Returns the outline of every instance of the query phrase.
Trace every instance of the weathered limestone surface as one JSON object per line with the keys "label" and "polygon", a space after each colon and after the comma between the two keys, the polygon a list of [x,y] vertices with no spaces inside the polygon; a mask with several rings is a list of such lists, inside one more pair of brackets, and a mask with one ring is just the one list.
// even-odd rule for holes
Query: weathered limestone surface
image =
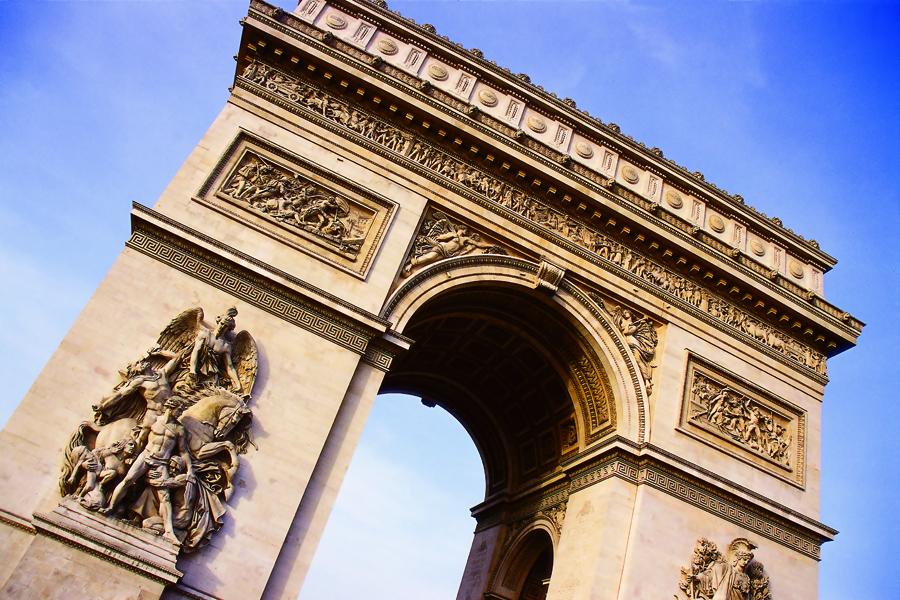
{"label": "weathered limestone surface", "polygon": [[618,593],[620,574],[625,565],[626,556],[629,549],[629,535],[636,506],[637,489],[627,483],[614,478],[573,493],[569,498],[564,531],[559,543],[548,599],[583,599],[609,597],[627,597]]}
{"label": "weathered limestone surface", "polygon": [[[816,599],[818,549],[836,533],[818,521],[822,400],[826,357],[851,346],[863,325],[824,300],[822,276],[835,262],[822,250],[670,161],[542,91],[388,11],[375,2],[303,0],[292,15],[252,0],[239,50],[236,78],[229,100],[152,209],[133,207],[133,236],[0,435],[0,588],[4,597],[189,598],[296,598],[378,391],[410,391],[449,411],[469,430],[485,461],[486,497],[473,511],[477,524],[458,599],[749,598]],[[176,398],[205,388],[231,393],[235,419],[252,417],[253,443],[239,459],[218,457],[233,486],[221,494],[226,516],[203,548],[173,542],[165,513],[199,480],[186,466],[202,452],[177,445],[192,438]],[[109,467],[105,484],[99,434],[69,444],[78,423],[102,425],[90,408],[144,377],[158,383],[160,373],[119,375],[146,352],[172,361],[172,389],[154,408],[152,394],[139,392],[141,415],[157,415],[131,434],[135,441],[159,443],[138,483],[155,498],[159,520],[122,521],[118,506],[91,506],[79,497],[90,486],[107,500],[143,455],[126,455],[122,474]],[[166,322],[197,308],[206,310],[204,328],[229,315],[256,340],[251,354],[231,329],[172,348],[152,348]],[[235,445],[227,419],[204,425],[218,451]],[[60,489],[60,462],[75,455],[82,469]]]}
{"label": "weathered limestone surface", "polygon": [[34,538],[22,560],[18,563],[10,578],[5,581],[0,593],[5,598],[44,598],[52,600],[67,600],[71,598],[108,598],[112,600],[148,600],[159,597],[163,589],[162,583],[141,576],[116,565],[105,562],[79,549],[73,548],[51,538],[39,536]]}

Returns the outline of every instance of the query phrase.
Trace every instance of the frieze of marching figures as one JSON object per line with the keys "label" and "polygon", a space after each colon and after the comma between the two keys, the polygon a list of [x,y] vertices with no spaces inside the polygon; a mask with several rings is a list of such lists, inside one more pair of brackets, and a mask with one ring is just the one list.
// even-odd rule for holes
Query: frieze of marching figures
{"label": "frieze of marching figures", "polygon": [[666,268],[605,235],[584,222],[551,206],[537,197],[472,166],[399,128],[384,122],[343,100],[337,99],[302,80],[262,62],[254,60],[241,72],[241,78],[368,140],[429,170],[567,239],[606,261],[610,262],[761,343],[792,361],[822,375],[827,373],[824,354],[806,346],[685,277]]}
{"label": "frieze of marching figures", "polygon": [[804,478],[806,416],[802,410],[745,383],[692,355],[689,361],[681,423],[682,430],[712,443],[780,476],[802,485]]}
{"label": "frieze of marching figures", "polygon": [[255,212],[262,214],[284,226],[310,234],[336,251],[352,260],[356,260],[372,226],[376,213],[371,209],[338,194],[252,151],[246,151],[222,186],[220,192]]}

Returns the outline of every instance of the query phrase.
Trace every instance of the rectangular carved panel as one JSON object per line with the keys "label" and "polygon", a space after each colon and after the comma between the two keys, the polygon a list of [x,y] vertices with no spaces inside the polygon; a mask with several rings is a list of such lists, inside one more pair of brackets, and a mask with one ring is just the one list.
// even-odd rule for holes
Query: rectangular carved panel
{"label": "rectangular carved panel", "polygon": [[195,200],[287,244],[360,277],[365,277],[391,217],[395,211],[395,204],[302,158],[242,133],[231,146]]}
{"label": "rectangular carved panel", "polygon": [[801,409],[691,354],[689,360],[679,430],[800,487],[805,486],[805,459],[806,413]]}

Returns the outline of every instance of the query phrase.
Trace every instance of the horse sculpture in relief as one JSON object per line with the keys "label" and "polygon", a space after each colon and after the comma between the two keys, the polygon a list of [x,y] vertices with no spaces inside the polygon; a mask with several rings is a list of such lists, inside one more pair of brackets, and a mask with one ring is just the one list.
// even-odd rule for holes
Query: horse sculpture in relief
{"label": "horse sculpture in relief", "polygon": [[201,308],[190,308],[177,315],[161,332],[154,347],[120,373],[121,379],[110,394],[93,406],[94,418],[79,425],[66,447],[59,483],[61,495],[74,497],[84,508],[130,523],[163,537],[185,551],[193,551],[205,543],[222,524],[241,456],[252,442],[250,432],[252,413],[249,406],[258,366],[257,344],[247,331],[234,332],[237,310],[231,307],[208,328]]}

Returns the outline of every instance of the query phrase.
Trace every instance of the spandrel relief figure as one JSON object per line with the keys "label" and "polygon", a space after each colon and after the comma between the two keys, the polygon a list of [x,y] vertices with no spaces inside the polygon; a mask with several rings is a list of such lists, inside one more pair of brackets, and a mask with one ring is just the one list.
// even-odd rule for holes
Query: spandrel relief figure
{"label": "spandrel relief figure", "polygon": [[234,488],[232,483],[239,465],[239,457],[252,443],[250,435],[251,413],[249,406],[256,376],[258,356],[255,340],[245,331],[234,333],[238,311],[232,307],[216,319],[214,327],[206,327],[201,308],[183,310],[161,333],[154,347],[122,373],[123,379],[110,394],[94,406],[94,420],[81,423],[66,448],[59,485],[62,495],[70,496],[85,508],[145,529],[190,552],[198,548],[224,523],[225,505]]}
{"label": "spandrel relief figure", "polygon": [[681,579],[679,587],[685,597],[691,599],[716,600],[771,600],[772,596],[769,590],[769,580],[762,565],[754,560],[753,550],[758,547],[745,538],[736,538],[729,545],[725,556],[720,552],[714,543],[705,538],[697,540],[690,567],[681,568]]}
{"label": "spandrel relief figure", "polygon": [[478,233],[470,231],[468,227],[453,223],[442,213],[435,210],[424,222],[416,239],[412,254],[402,272],[403,276],[408,276],[414,268],[425,266],[443,259],[472,254],[507,254],[504,250],[495,244],[482,240]]}
{"label": "spandrel relief figure", "polygon": [[242,202],[255,211],[263,213],[285,225],[308,232],[336,247],[339,251],[355,257],[366,238],[374,213],[355,204],[307,180],[252,153],[247,153],[221,189],[222,193]]}
{"label": "spandrel relief figure", "polygon": [[652,375],[655,367],[651,364],[655,357],[658,335],[653,323],[648,316],[636,314],[631,310],[623,306],[608,305],[604,298],[594,292],[588,292],[589,297],[605,310],[611,313],[613,323],[625,339],[625,343],[629,346],[637,360],[637,366],[645,383],[648,394],[652,393],[653,387]]}
{"label": "spandrel relief figure", "polygon": [[652,392],[652,362],[655,356],[656,347],[658,340],[658,334],[647,316],[637,317],[629,310],[619,306],[613,313],[613,320],[637,359],[639,369],[645,382],[648,394]]}

